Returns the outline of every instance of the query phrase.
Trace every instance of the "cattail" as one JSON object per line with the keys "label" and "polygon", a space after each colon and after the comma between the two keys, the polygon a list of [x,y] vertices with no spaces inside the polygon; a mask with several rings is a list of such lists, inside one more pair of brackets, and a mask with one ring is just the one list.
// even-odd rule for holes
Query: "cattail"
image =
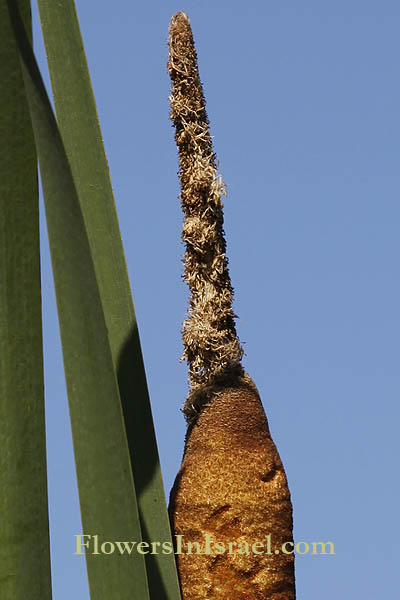
{"label": "cattail", "polygon": [[233,293],[228,268],[223,227],[223,206],[221,198],[225,190],[217,171],[192,33],[188,17],[181,11],[172,18],[170,25],[168,70],[172,80],[171,117],[175,126],[180,168],[181,198],[184,219],[182,239],[185,244],[185,279],[191,291],[190,306],[182,331],[185,357],[188,363],[190,390],[183,409],[188,425],[182,464],[171,493],[169,510],[173,532],[176,537],[178,570],[184,600],[259,600],[293,600],[295,596],[291,499],[284,468],[269,431],[267,419],[256,387],[241,365],[243,351],[236,332],[232,303]]}

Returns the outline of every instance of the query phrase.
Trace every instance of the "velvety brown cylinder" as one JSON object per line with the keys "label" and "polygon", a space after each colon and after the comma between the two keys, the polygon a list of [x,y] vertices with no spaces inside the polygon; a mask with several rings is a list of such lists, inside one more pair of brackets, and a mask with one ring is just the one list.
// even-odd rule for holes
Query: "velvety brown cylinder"
{"label": "velvety brown cylinder", "polygon": [[269,431],[267,419],[257,391],[250,379],[246,376],[241,385],[216,392],[188,431],[182,464],[171,493],[170,502],[170,515],[173,532],[182,550],[177,557],[183,600],[293,600],[295,596],[292,524],[292,506],[286,477],[282,463]]}

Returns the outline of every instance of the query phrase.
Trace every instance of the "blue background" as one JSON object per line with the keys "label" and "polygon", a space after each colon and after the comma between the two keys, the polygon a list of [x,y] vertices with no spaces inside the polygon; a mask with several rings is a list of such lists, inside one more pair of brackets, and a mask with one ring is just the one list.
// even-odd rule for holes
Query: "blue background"
{"label": "blue background", "polygon": [[[176,150],[168,114],[169,79],[166,71],[168,22],[174,11],[185,10],[191,19],[220,170],[229,192],[225,204],[225,225],[239,336],[245,343],[245,366],[260,390],[273,435],[286,468],[294,506],[295,537],[297,541],[334,541],[336,556],[297,556],[296,568],[298,599],[318,600],[395,598],[399,499],[398,461],[400,300],[399,269],[400,186],[399,165],[400,135],[400,5],[393,1],[260,1],[210,0],[134,2],[83,2],[77,5],[110,168],[137,313],[167,495],[180,464],[186,427],[180,409],[187,393],[187,368],[179,362],[182,351],[180,329],[186,310],[188,291],[181,279],[181,223]],[[55,600],[88,599],[84,557],[74,555],[76,534],[81,530],[69,419],[45,223],[42,212],[42,263],[51,544]],[[47,83],[48,77],[36,8],[34,12],[35,49]]]}

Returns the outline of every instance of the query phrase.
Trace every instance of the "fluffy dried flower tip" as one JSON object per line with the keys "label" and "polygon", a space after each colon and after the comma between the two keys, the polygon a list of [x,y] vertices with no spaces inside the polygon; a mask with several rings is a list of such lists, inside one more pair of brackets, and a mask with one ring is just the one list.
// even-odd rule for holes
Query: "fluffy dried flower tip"
{"label": "fluffy dried flower tip", "polygon": [[185,245],[184,264],[184,278],[191,290],[190,307],[182,329],[184,354],[189,366],[190,392],[183,409],[188,422],[194,419],[210,396],[217,390],[230,385],[237,385],[244,376],[241,360],[243,353],[236,331],[232,306],[233,292],[229,274],[223,226],[223,204],[220,196],[226,192],[216,168],[216,159],[213,151],[203,91],[198,71],[197,58],[189,18],[181,11],[172,18],[170,25],[168,69],[172,84],[170,116],[176,131],[175,137],[179,156],[179,172],[181,187],[181,201],[184,217],[182,239]]}

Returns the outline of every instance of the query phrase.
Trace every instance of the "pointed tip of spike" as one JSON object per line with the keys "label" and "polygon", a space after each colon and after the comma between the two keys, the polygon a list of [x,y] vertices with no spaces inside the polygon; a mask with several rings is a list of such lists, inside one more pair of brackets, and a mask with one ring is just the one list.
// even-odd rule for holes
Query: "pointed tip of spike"
{"label": "pointed tip of spike", "polygon": [[181,11],[176,13],[175,13],[172,18],[171,21],[183,21],[190,22],[188,15],[185,12]]}
{"label": "pointed tip of spike", "polygon": [[171,36],[177,33],[189,29],[190,31],[190,22],[189,18],[185,12],[181,11],[174,14],[171,19],[169,28]]}

